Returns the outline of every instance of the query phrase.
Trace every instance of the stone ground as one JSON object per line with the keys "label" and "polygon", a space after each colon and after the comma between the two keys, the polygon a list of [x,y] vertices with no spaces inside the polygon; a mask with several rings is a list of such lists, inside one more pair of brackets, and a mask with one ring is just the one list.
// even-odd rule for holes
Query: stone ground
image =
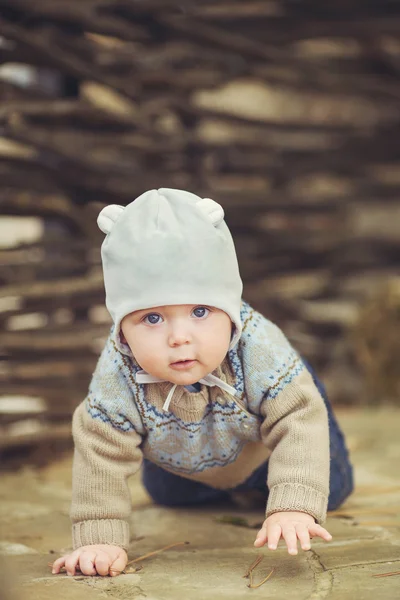
{"label": "stone ground", "polygon": [[[2,476],[0,515],[2,567],[0,571],[4,578],[0,590],[3,599],[60,600],[128,599],[132,600],[225,599],[264,597],[295,600],[371,600],[376,598],[390,600],[400,598],[400,575],[375,579],[376,574],[400,571],[400,483],[399,476],[400,446],[399,441],[400,409],[347,409],[336,412],[347,436],[356,475],[356,491],[340,510],[330,515],[326,526],[333,536],[333,542],[313,541],[312,550],[291,558],[282,544],[276,552],[252,547],[256,530],[216,521],[222,516],[241,516],[251,525],[262,522],[262,510],[241,510],[232,506],[217,506],[199,509],[166,509],[153,505],[142,488],[138,477],[132,478],[131,485],[135,510],[132,517],[134,537],[128,554],[131,559],[179,541],[189,541],[189,545],[177,547],[141,561],[141,571],[112,578],[52,575],[48,564],[70,547],[70,531],[68,515],[71,481],[71,458],[67,457],[39,470],[30,469]],[[243,574],[260,553],[264,558],[255,571],[255,582],[261,581],[274,566],[272,577],[259,589],[249,589]],[[6,593],[6,578],[10,589]]]}

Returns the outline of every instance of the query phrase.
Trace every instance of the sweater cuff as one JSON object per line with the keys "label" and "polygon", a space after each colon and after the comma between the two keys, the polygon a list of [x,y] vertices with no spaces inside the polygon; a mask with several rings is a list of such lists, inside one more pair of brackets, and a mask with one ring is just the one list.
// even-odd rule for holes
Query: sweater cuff
{"label": "sweater cuff", "polygon": [[283,483],[273,486],[269,493],[266,514],[267,517],[273,513],[287,511],[298,511],[307,513],[315,518],[316,522],[320,524],[326,520],[326,516],[328,500],[327,496],[319,492],[312,488],[299,484],[293,484]]}
{"label": "sweater cuff", "polygon": [[104,544],[115,545],[127,550],[129,543],[130,536],[129,525],[126,521],[120,520],[113,520],[92,520],[84,521],[73,524],[72,529],[73,548],[76,549],[82,546],[98,544]]}

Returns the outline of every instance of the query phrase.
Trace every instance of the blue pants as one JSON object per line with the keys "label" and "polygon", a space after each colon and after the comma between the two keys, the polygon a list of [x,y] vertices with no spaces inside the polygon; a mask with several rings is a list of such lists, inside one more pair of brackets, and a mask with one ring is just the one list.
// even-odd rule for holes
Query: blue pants
{"label": "blue pants", "polygon": [[[185,506],[210,502],[229,500],[229,490],[220,490],[199,482],[191,480],[169,472],[144,458],[142,470],[142,482],[155,503],[167,506]],[[343,435],[337,422],[323,385],[318,379],[310,366],[305,363],[311,374],[315,383],[323,398],[328,412],[330,439],[330,490],[328,504],[328,510],[334,510],[340,506],[353,490],[353,473]],[[256,489],[264,493],[267,500],[269,491],[266,483],[268,474],[268,460],[251,474],[245,482],[233,489],[238,490]]]}

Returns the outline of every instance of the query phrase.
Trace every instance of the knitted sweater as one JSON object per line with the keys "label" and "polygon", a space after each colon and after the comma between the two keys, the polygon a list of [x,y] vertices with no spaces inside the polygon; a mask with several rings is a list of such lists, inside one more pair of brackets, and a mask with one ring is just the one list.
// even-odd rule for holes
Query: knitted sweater
{"label": "knitted sweater", "polygon": [[76,409],[73,419],[75,450],[73,470],[73,492],[71,512],[74,548],[89,544],[108,543],[127,548],[129,541],[129,523],[131,499],[126,479],[139,470],[143,456],[170,472],[223,489],[234,488],[245,480],[257,468],[269,458],[267,516],[275,512],[295,510],[309,513],[320,523],[325,520],[329,487],[329,434],[326,408],[309,372],[280,329],[243,301],[241,315],[243,329],[240,341],[213,373],[237,390],[235,397],[217,387],[202,385],[199,392],[189,392],[183,385],[176,388],[168,412],[161,410],[172,383],[136,384],[135,375],[141,368],[135,360],[121,353],[109,338],[99,359],[86,399]]}

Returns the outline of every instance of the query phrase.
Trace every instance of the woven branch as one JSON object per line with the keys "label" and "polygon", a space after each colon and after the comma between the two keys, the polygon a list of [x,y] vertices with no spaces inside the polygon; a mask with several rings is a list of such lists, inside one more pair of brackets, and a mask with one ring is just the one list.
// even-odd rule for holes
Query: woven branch
{"label": "woven branch", "polygon": [[[0,354],[3,366],[0,376],[4,394],[40,396],[47,400],[47,412],[40,417],[42,423],[64,422],[84,394],[110,320],[103,314],[92,316],[105,301],[100,264],[100,245],[103,238],[96,224],[97,213],[107,203],[126,205],[146,189],[161,187],[185,188],[221,202],[234,237],[245,285],[244,297],[282,327],[298,349],[312,361],[328,385],[332,399],[348,402],[364,396],[362,374],[357,362],[357,352],[350,335],[364,302],[389,280],[397,281],[399,264],[400,48],[400,6],[390,0],[317,2],[285,0],[203,0],[0,0],[0,63],[31,65],[39,75],[24,84],[0,80],[0,211],[10,219],[38,218],[44,225],[43,239],[0,250]],[[4,453],[24,439],[8,439],[2,428]],[[2,427],[15,421],[11,415],[0,415]],[[56,88],[45,88],[50,78]],[[26,443],[36,444],[33,433]],[[37,443],[47,435],[38,434]]]}

